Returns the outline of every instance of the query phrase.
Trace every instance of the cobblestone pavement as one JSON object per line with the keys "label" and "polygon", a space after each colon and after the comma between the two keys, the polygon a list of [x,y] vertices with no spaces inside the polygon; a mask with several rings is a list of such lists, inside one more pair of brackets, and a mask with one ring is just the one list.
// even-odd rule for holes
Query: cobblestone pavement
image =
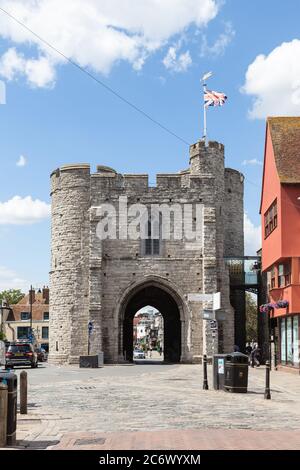
{"label": "cobblestone pavement", "polygon": [[[67,447],[74,444],[83,434],[83,441],[89,435],[101,440],[106,433],[122,433],[114,436],[119,441],[124,442],[124,437],[127,433],[129,445],[133,445],[133,436],[153,431],[155,435],[165,436],[172,430],[175,437],[181,430],[185,432],[207,433],[220,441],[220,436],[228,436],[228,445],[245,441],[244,432],[250,430],[248,442],[255,445],[251,435],[262,436],[258,431],[267,430],[275,435],[277,431],[282,447],[289,445],[300,447],[300,376],[281,371],[271,372],[272,400],[264,400],[264,387],[265,369],[250,369],[248,394],[233,394],[212,390],[212,369],[208,367],[210,391],[202,390],[202,367],[198,365],[176,365],[147,364],[141,365],[107,366],[101,369],[79,369],[75,367],[59,367],[48,365],[28,371],[29,386],[28,403],[29,415],[19,416],[17,437],[19,446],[33,448],[44,448],[56,446],[61,441]],[[186,434],[182,434],[181,442],[187,442]],[[107,441],[113,446],[113,434],[109,434],[111,440]],[[69,433],[78,433],[78,439],[74,435]],[[207,436],[205,443],[211,442]]]}

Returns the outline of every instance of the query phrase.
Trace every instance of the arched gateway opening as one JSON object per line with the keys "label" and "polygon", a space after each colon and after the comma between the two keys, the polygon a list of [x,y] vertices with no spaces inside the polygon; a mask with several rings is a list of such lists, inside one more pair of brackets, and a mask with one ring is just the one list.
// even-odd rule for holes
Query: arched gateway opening
{"label": "arched gateway opening", "polygon": [[121,317],[122,326],[121,331],[121,343],[124,360],[133,361],[133,320],[136,313],[144,307],[151,305],[160,312],[163,317],[164,327],[164,361],[173,363],[180,362],[181,357],[182,327],[181,329],[180,307],[173,296],[164,288],[154,284],[148,284],[134,290],[125,301],[122,308],[123,313]]}
{"label": "arched gateway opening", "polygon": [[138,364],[142,360],[150,360],[156,362],[163,362],[164,358],[163,352],[164,348],[164,332],[163,317],[158,310],[151,306],[147,306],[138,311],[135,315],[133,321],[133,346],[134,350],[133,354],[133,358]]}

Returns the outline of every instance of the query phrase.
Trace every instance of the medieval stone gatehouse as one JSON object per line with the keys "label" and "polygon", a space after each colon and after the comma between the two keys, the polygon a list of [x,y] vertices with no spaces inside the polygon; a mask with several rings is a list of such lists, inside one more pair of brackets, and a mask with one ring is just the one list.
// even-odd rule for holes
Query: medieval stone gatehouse
{"label": "medieval stone gatehouse", "polygon": [[[90,339],[90,354],[96,354],[103,350],[105,362],[119,362],[132,359],[133,316],[141,308],[149,304],[158,309],[164,317],[164,350],[166,360],[174,362],[198,362],[204,351],[208,354],[232,350],[234,343],[234,312],[230,304],[229,279],[224,260],[225,256],[243,256],[243,175],[237,171],[224,167],[224,147],[221,143],[200,141],[190,147],[190,167],[176,174],[158,174],[156,187],[149,186],[147,174],[120,174],[111,168],[99,166],[96,173],[91,173],[89,164],[76,164],[63,166],[52,173],[52,253],[50,311],[50,361],[58,363],[77,363],[80,355],[86,355],[88,351],[88,321],[92,322],[93,330]],[[125,218],[120,211],[120,204],[143,205],[148,208],[153,205],[169,205],[171,225],[173,236],[169,239],[163,239],[159,228],[157,238],[153,237],[150,229],[148,239],[143,240],[127,237],[131,222],[130,211]],[[181,226],[172,215],[172,204],[178,208],[201,206],[201,237],[195,244],[187,240]],[[211,322],[202,318],[203,309],[212,309],[208,301],[191,301],[188,297],[190,293],[207,294],[221,292],[221,319],[217,323],[217,329],[211,329]],[[112,226],[117,237],[104,239],[99,236],[99,209],[111,204],[115,210],[116,219]],[[192,212],[192,222],[196,225],[198,215]]]}

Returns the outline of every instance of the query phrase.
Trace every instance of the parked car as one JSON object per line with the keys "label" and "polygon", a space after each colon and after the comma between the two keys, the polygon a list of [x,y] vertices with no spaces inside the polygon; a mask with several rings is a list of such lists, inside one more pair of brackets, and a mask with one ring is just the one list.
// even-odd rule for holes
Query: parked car
{"label": "parked car", "polygon": [[41,347],[37,347],[39,348],[35,348],[37,349],[35,350],[37,354],[38,362],[46,362],[48,357],[47,352]]}
{"label": "parked car", "polygon": [[134,350],[133,355],[133,359],[145,359],[145,354],[143,350]]}
{"label": "parked car", "polygon": [[6,353],[6,362],[5,367],[6,369],[13,368],[16,366],[23,366],[27,365],[33,368],[38,367],[38,359],[37,354],[34,349],[32,343],[18,342],[20,343],[10,343]]}

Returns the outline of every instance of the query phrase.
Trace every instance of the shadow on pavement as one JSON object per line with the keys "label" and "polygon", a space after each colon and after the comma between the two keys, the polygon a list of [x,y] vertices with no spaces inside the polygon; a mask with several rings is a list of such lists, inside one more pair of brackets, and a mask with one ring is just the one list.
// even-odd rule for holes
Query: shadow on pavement
{"label": "shadow on pavement", "polygon": [[[259,392],[258,391],[248,390],[247,393],[249,394],[253,394],[264,395],[265,391],[264,390]],[[276,390],[271,389],[271,391],[270,389],[271,393],[283,393],[282,391]]]}
{"label": "shadow on pavement", "polygon": [[61,441],[57,440],[40,440],[32,441],[20,440],[22,441],[17,441],[17,445],[16,447],[12,447],[12,449],[15,448],[26,450],[44,450],[50,447],[57,445]]}
{"label": "shadow on pavement", "polygon": [[173,363],[162,360],[150,359],[138,359],[133,361],[133,363],[137,365],[172,365]]}

